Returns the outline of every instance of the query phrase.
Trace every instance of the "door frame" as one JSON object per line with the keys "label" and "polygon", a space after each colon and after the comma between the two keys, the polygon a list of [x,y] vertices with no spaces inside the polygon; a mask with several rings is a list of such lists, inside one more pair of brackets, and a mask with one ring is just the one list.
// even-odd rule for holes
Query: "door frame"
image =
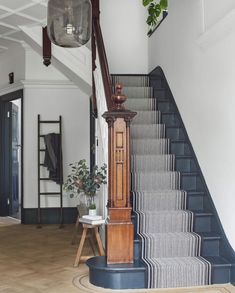
{"label": "door frame", "polygon": [[[24,103],[23,96],[23,89],[22,89],[0,96],[0,156],[2,156],[4,147],[4,141],[3,136],[4,134],[3,129],[5,124],[3,115],[3,111],[2,104],[6,102],[10,102],[14,100],[21,99],[21,110],[20,108],[21,114],[21,130],[20,134],[21,140],[21,189],[21,219],[20,219],[22,223],[23,209],[25,208],[23,207],[24,203],[24,184],[23,186],[24,180],[24,172],[23,174],[24,168],[24,164],[23,149],[24,141],[23,120],[24,122],[23,115],[24,114],[23,107]],[[4,166],[2,158],[0,161],[0,191],[2,188],[3,184],[2,180],[3,176],[2,175],[4,171]]]}

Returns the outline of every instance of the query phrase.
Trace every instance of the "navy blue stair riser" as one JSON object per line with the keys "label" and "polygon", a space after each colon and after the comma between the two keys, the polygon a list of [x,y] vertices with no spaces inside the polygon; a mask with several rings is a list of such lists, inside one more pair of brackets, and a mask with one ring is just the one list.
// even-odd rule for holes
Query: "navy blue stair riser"
{"label": "navy blue stair riser", "polygon": [[195,173],[190,173],[185,172],[187,173],[181,173],[181,189],[186,191],[190,191],[203,190],[203,185],[200,177],[199,174]]}
{"label": "navy blue stair riser", "polygon": [[198,233],[203,232],[211,232],[212,230],[212,226],[213,214],[209,213],[194,213],[194,232]]}
{"label": "navy blue stair riser", "polygon": [[162,115],[163,114],[167,112],[175,112],[176,110],[176,109],[172,103],[167,99],[163,100],[161,100],[159,101],[158,99],[157,108],[160,112],[161,110]]}
{"label": "navy blue stair riser", "polygon": [[212,281],[211,279],[212,284],[221,284],[230,283],[231,281],[231,267],[222,266],[220,267],[213,267],[212,265]]}
{"label": "navy blue stair riser", "polygon": [[176,114],[172,112],[173,113],[165,112],[167,113],[162,113],[161,118],[162,123],[166,125],[166,127],[171,126],[180,126],[180,122]]}
{"label": "navy blue stair riser", "polygon": [[154,96],[152,97],[159,99],[167,99],[167,94],[165,89],[154,88],[153,94]]}
{"label": "navy blue stair riser", "polygon": [[177,126],[165,126],[165,130],[166,136],[167,137],[170,139],[175,141],[180,140],[185,140],[185,135],[184,137],[183,129],[181,127]]}
{"label": "navy blue stair riser", "polygon": [[175,170],[181,172],[197,172],[197,170],[195,162],[191,157],[183,156],[185,157],[176,157],[175,160]]}
{"label": "navy blue stair riser", "polygon": [[134,242],[134,258],[135,260],[139,260],[141,257],[141,251],[142,245],[140,239],[135,239]]}
{"label": "navy blue stair riser", "polygon": [[188,143],[184,141],[171,140],[170,143],[170,153],[177,155],[189,155],[191,154],[190,151]]}
{"label": "navy blue stair riser", "polygon": [[202,241],[201,254],[203,257],[210,256],[219,256],[220,242],[220,237],[219,239],[215,239],[211,238],[213,239],[206,239]]}
{"label": "navy blue stair riser", "polygon": [[189,192],[188,192],[187,196],[187,200],[186,207],[188,210],[197,211],[203,211],[204,207],[204,194],[197,193],[193,194]]}
{"label": "navy blue stair riser", "polygon": [[162,77],[158,76],[153,77],[155,78],[150,79],[150,82],[152,86],[153,87],[157,89],[160,89],[164,87],[165,86],[164,79],[163,81]]}
{"label": "navy blue stair riser", "polygon": [[128,264],[108,265],[107,262],[106,257],[100,256],[102,257],[94,257],[90,259],[86,262],[89,268],[89,282],[99,287],[114,289],[141,289],[147,287],[147,275],[145,266],[143,265],[141,261],[136,261],[132,264]]}

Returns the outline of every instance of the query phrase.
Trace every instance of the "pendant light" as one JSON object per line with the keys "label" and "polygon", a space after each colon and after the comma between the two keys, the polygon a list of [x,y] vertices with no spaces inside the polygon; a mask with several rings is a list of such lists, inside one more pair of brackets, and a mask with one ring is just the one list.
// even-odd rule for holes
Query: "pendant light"
{"label": "pendant light", "polygon": [[91,33],[91,26],[92,28],[91,20],[92,16],[91,10],[92,12],[91,4],[90,0],[49,0],[48,3],[47,26],[48,35],[52,43],[59,46],[64,47],[70,48],[79,47],[85,44],[89,41]]}

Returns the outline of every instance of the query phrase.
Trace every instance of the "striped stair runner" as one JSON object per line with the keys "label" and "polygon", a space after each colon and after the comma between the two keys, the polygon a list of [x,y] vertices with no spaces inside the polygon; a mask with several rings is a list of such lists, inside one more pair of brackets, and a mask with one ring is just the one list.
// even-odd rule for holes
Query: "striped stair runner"
{"label": "striped stair runner", "polygon": [[157,101],[153,96],[153,91],[149,84],[149,80],[147,76],[115,76],[113,79],[113,84],[120,83],[124,85],[123,94],[127,95],[128,99],[124,106],[128,109],[137,111],[137,115],[134,119],[131,129],[131,142],[132,152],[131,163],[132,179],[133,209],[137,216],[137,232],[142,242],[142,259],[146,263],[148,270],[148,288],[155,288],[183,287],[194,286],[198,286],[210,284],[211,266],[204,258],[200,257],[200,252],[201,240],[200,236],[193,232],[193,213],[185,209],[186,205],[186,192],[180,190],[180,173],[174,171],[175,160],[174,155],[169,154],[169,140],[165,138],[165,125],[161,123],[161,113],[156,110]]}

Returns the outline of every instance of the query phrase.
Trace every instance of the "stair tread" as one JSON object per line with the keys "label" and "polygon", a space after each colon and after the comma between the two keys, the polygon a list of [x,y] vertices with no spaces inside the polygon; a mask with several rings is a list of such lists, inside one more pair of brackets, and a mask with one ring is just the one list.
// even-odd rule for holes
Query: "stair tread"
{"label": "stair tread", "polygon": [[175,140],[171,139],[171,142],[176,143],[187,143],[187,141],[183,139]]}
{"label": "stair tread", "polygon": [[167,91],[167,89],[166,88],[161,86],[160,84],[157,88],[153,86],[152,86],[154,89],[154,91]]}
{"label": "stair tread", "polygon": [[221,239],[221,235],[215,232],[198,232],[197,234],[201,236],[204,240],[209,239]]}
{"label": "stair tread", "polygon": [[157,98],[157,101],[160,102],[165,102],[169,103],[170,101],[171,100],[167,97],[168,98]]}
{"label": "stair tread", "polygon": [[90,258],[86,263],[90,268],[94,267],[95,269],[99,269],[103,270],[112,271],[114,270],[118,272],[124,271],[135,270],[146,270],[146,268],[142,261],[140,259],[136,260],[133,261],[135,262],[128,264],[107,264],[107,258],[104,256],[98,256]]}
{"label": "stair tread", "polygon": [[141,114],[141,112],[148,113],[148,112],[155,113],[159,113],[162,111],[156,110],[138,110],[136,111],[138,116],[139,111]]}
{"label": "stair tread", "polygon": [[138,172],[134,171],[135,172],[131,171],[132,174],[156,174],[156,175],[160,173],[161,174],[172,173],[176,174],[177,173],[181,173],[177,171],[160,171],[160,170],[156,172],[157,171],[147,171],[143,170],[142,172],[142,170]]}
{"label": "stair tread", "polygon": [[[170,115],[174,114],[174,115],[178,114],[174,111],[165,111],[160,113],[163,115],[166,115],[164,114]],[[179,126],[178,125],[178,127],[179,127]]]}
{"label": "stair tread", "polygon": [[[128,98],[127,101],[132,100],[155,100],[156,102],[157,99],[153,97],[141,97],[137,98]],[[150,109],[147,111],[152,111]],[[145,111],[143,110],[138,110],[141,111]],[[159,111],[158,109],[157,111]]]}
{"label": "stair tread", "polygon": [[160,126],[164,126],[166,124],[160,123],[140,123],[136,124],[132,124],[131,127],[138,127],[142,126],[147,127],[147,126],[149,127],[153,126],[152,127],[154,126],[156,127]]}
{"label": "stair tread", "polygon": [[209,261],[212,265],[213,266],[226,266],[230,267],[231,266],[231,262],[224,258],[225,257],[217,256],[205,256],[204,258]]}
{"label": "stair tread", "polygon": [[175,155],[175,158],[178,159],[190,159],[194,157],[191,155]]}
{"label": "stair tread", "polygon": [[185,170],[184,172],[180,172],[180,174],[186,176],[184,175],[189,176],[195,176],[199,174],[199,172],[193,171],[195,172],[190,171],[186,172]]}
{"label": "stair tread", "polygon": [[197,210],[192,212],[195,214],[193,215],[198,216],[213,216],[213,213],[209,211],[203,211]]}
{"label": "stair tread", "polygon": [[130,86],[126,85],[128,86],[124,85],[123,88],[123,89],[127,88],[130,89],[134,89],[138,88],[138,89],[142,88],[147,89],[151,89],[154,87],[148,86],[137,86],[139,85],[134,86]]}
{"label": "stair tread", "polygon": [[187,194],[194,195],[200,195],[198,194],[203,195],[206,193],[203,191],[188,191]]}
{"label": "stair tread", "polygon": [[[166,128],[178,129],[182,129],[182,126],[176,125],[177,126],[171,125],[167,125],[164,123]],[[162,111],[161,114],[162,116]]]}

